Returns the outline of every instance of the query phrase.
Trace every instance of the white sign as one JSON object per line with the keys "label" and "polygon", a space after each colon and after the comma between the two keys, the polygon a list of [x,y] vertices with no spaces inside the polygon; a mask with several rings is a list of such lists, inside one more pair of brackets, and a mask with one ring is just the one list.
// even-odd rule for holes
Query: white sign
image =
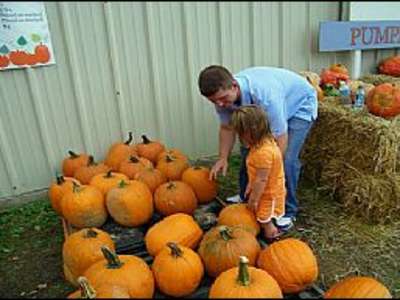
{"label": "white sign", "polygon": [[13,69],[55,64],[54,54],[51,42],[46,13],[43,2],[0,2],[0,70]]}

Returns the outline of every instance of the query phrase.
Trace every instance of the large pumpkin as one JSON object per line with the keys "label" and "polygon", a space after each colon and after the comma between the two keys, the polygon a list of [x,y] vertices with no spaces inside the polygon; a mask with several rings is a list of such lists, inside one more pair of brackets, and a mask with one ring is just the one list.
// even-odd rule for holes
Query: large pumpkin
{"label": "large pumpkin", "polygon": [[101,173],[94,176],[90,181],[90,185],[93,186],[97,187],[103,194],[106,198],[107,193],[113,188],[117,187],[120,184],[121,180],[128,181],[129,181],[129,178],[125,175],[121,173],[109,171],[106,173]]}
{"label": "large pumpkin", "polygon": [[178,213],[166,217],[149,228],[145,236],[145,242],[148,253],[153,256],[157,255],[167,244],[169,242],[174,242],[180,245],[195,249],[202,238],[203,232],[192,216],[182,213]]}
{"label": "large pumpkin", "polygon": [[118,186],[113,188],[107,193],[106,200],[106,206],[109,213],[116,222],[124,226],[133,227],[142,225],[148,222],[152,216],[153,212],[153,196],[146,184],[135,180],[133,181],[125,182],[123,179]]}
{"label": "large pumpkin", "polygon": [[249,264],[253,266],[255,265],[257,257],[261,249],[261,248],[257,240],[253,234],[240,227],[217,226],[209,230],[204,236],[200,243],[198,251],[203,261],[207,274],[211,277],[216,277],[224,271],[237,266],[241,255],[246,256],[249,260]]}
{"label": "large pumpkin", "polygon": [[175,297],[183,297],[188,295],[195,291],[199,285],[204,274],[204,268],[201,259],[197,253],[188,247],[182,246],[172,242],[168,242],[166,247],[161,250],[154,260],[151,267],[155,278],[156,284],[160,291],[167,295]]}
{"label": "large pumpkin", "polygon": [[192,215],[194,211],[197,207],[197,201],[196,196],[193,190],[189,185],[184,182],[180,181],[170,181],[159,186],[156,190],[154,194],[154,202],[156,210],[162,215],[166,216],[171,215],[177,213],[184,213]]}
{"label": "large pumpkin", "polygon": [[98,174],[102,173],[106,173],[112,170],[111,169],[111,168],[103,163],[102,162],[96,163],[93,156],[89,156],[89,160],[86,165],[80,167],[75,170],[73,177],[80,181],[83,184],[89,184],[92,178]]}
{"label": "large pumpkin", "polygon": [[324,297],[326,299],[339,298],[343,299],[354,298],[392,298],[392,297],[388,289],[381,283],[375,279],[370,277],[362,276],[352,276],[344,279],[336,283],[325,292]]}
{"label": "large pumpkin", "polygon": [[171,155],[167,155],[159,160],[158,161],[156,167],[159,170],[166,176],[168,180],[180,180],[182,176],[182,174],[189,166],[189,164],[187,160]]}
{"label": "large pumpkin", "polygon": [[140,171],[135,175],[134,179],[142,182],[146,184],[149,188],[152,193],[154,193],[157,188],[162,184],[168,181],[166,177],[162,172],[157,169],[153,168],[147,168],[141,171]]}
{"label": "large pumpkin", "polygon": [[73,177],[76,170],[82,166],[84,166],[88,164],[89,160],[89,155],[85,153],[82,153],[78,154],[70,150],[68,151],[69,157],[64,158],[62,162],[62,171],[64,176],[69,177]]}
{"label": "large pumpkin", "polygon": [[113,241],[108,233],[102,230],[95,228],[86,228],[73,233],[67,237],[63,244],[62,252],[64,267],[64,271],[68,270],[69,274],[65,274],[66,279],[76,286],[78,285],[77,278],[83,274],[93,263],[103,259],[103,255],[100,247],[104,245],[115,251],[115,246]]}
{"label": "large pumpkin", "polygon": [[129,294],[127,289],[123,287],[115,285],[110,285],[108,284],[97,287],[96,291],[89,282],[86,277],[80,276],[77,280],[79,284],[79,290],[72,293],[67,296],[68,299],[86,299],[103,298],[107,299],[116,298],[121,299],[130,298]]}
{"label": "large pumpkin", "polygon": [[209,297],[213,299],[216,298],[262,298],[266,299],[277,298],[283,298],[282,292],[277,282],[273,277],[263,270],[248,265],[249,261],[245,256],[240,256],[240,260],[239,267],[233,267],[221,273],[216,279],[210,288]]}
{"label": "large pumpkin", "polygon": [[400,87],[397,86],[390,83],[384,83],[377,86],[368,93],[366,100],[366,104],[369,112],[375,115],[380,116],[384,118],[388,118],[396,116],[400,113]]}
{"label": "large pumpkin", "polygon": [[302,291],[315,281],[318,276],[318,267],[317,260],[310,247],[304,242],[298,239],[292,238],[287,238],[273,243],[261,251],[257,261],[257,266],[266,271],[276,279],[281,288],[284,293],[296,293]]}
{"label": "large pumpkin", "polygon": [[392,56],[385,59],[380,62],[378,68],[380,74],[384,74],[397,77],[400,76],[400,55],[395,55],[397,56]]}
{"label": "large pumpkin", "polygon": [[95,290],[99,287],[106,285],[117,286],[127,290],[130,298],[152,298],[154,293],[155,285],[153,274],[150,268],[143,259],[134,255],[118,255],[103,245],[102,250],[105,258],[93,264],[85,271],[83,276],[90,282]]}
{"label": "large pumpkin", "polygon": [[142,135],[142,138],[143,142],[138,144],[137,144],[136,148],[139,155],[139,156],[144,157],[156,164],[158,156],[158,155],[165,150],[165,147],[161,142],[157,141],[153,141],[149,139],[146,135]]}
{"label": "large pumpkin", "polygon": [[77,228],[94,227],[101,227],[105,222],[108,216],[104,201],[104,196],[98,188],[88,185],[74,185],[73,192],[67,192],[63,197],[61,202],[62,214],[67,221]]}
{"label": "large pumpkin", "polygon": [[135,155],[136,153],[135,146],[132,147],[130,144],[132,142],[133,138],[132,132],[129,132],[129,136],[127,140],[124,142],[118,142],[113,144],[109,149],[105,159],[104,162],[107,165],[114,171],[119,171],[119,168],[122,161],[124,161],[129,158],[130,155]]}
{"label": "large pumpkin", "polygon": [[199,204],[203,204],[211,202],[215,198],[217,194],[217,182],[214,180],[210,180],[209,177],[210,172],[209,168],[202,166],[195,166],[187,168],[183,173],[181,180],[185,182],[190,185],[193,189],[195,193],[198,200]]}
{"label": "large pumpkin", "polygon": [[260,233],[260,226],[253,212],[247,208],[247,205],[241,203],[239,204],[232,204],[228,205],[221,210],[218,217],[218,225],[236,226],[240,226],[252,233],[256,236]]}
{"label": "large pumpkin", "polygon": [[119,172],[126,175],[127,176],[131,179],[134,179],[136,174],[146,169],[147,168],[153,168],[153,163],[147,159],[143,157],[140,157],[136,155],[132,155],[126,160],[121,162],[119,169]]}
{"label": "large pumpkin", "polygon": [[61,203],[62,197],[66,194],[64,193],[70,192],[73,190],[74,182],[79,185],[81,185],[79,181],[73,178],[61,176],[57,176],[56,181],[51,184],[48,191],[48,194],[52,208],[56,211],[57,214],[62,215]]}

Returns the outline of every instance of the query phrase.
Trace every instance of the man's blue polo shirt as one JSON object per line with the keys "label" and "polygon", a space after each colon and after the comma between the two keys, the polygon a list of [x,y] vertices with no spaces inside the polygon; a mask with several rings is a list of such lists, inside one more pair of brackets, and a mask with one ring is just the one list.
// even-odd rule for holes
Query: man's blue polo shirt
{"label": "man's blue polo shirt", "polygon": [[[294,117],[308,121],[312,121],[317,118],[318,104],[316,91],[306,79],[294,72],[285,69],[272,67],[253,67],[241,71],[233,76],[240,86],[241,94],[241,101],[240,105],[256,104],[262,107],[266,112],[273,135],[276,137],[286,133],[288,128],[287,121]],[[215,105],[221,124],[227,124],[233,111],[237,107],[236,103],[233,108],[222,108]]]}

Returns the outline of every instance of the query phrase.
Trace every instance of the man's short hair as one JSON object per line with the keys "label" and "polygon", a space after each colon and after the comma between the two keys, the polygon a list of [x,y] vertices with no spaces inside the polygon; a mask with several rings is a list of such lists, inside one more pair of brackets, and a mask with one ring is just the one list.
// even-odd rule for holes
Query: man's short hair
{"label": "man's short hair", "polygon": [[220,88],[225,89],[231,88],[233,84],[234,79],[232,75],[229,70],[222,66],[218,65],[211,65],[202,70],[199,75],[198,84],[201,94],[206,97],[210,96],[216,93]]}

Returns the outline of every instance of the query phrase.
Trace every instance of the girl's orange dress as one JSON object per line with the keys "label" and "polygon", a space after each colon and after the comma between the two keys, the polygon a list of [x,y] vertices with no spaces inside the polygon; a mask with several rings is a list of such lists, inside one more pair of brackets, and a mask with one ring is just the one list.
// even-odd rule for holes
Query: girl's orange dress
{"label": "girl's orange dress", "polygon": [[286,193],[284,171],[283,161],[280,149],[274,140],[270,139],[266,139],[260,146],[251,148],[246,161],[247,169],[249,180],[249,184],[253,184],[256,178],[256,173],[257,169],[269,169],[268,177],[264,191],[259,201],[256,214],[257,220],[261,223],[267,223],[273,218],[278,219],[284,215],[285,211],[285,199]]}

